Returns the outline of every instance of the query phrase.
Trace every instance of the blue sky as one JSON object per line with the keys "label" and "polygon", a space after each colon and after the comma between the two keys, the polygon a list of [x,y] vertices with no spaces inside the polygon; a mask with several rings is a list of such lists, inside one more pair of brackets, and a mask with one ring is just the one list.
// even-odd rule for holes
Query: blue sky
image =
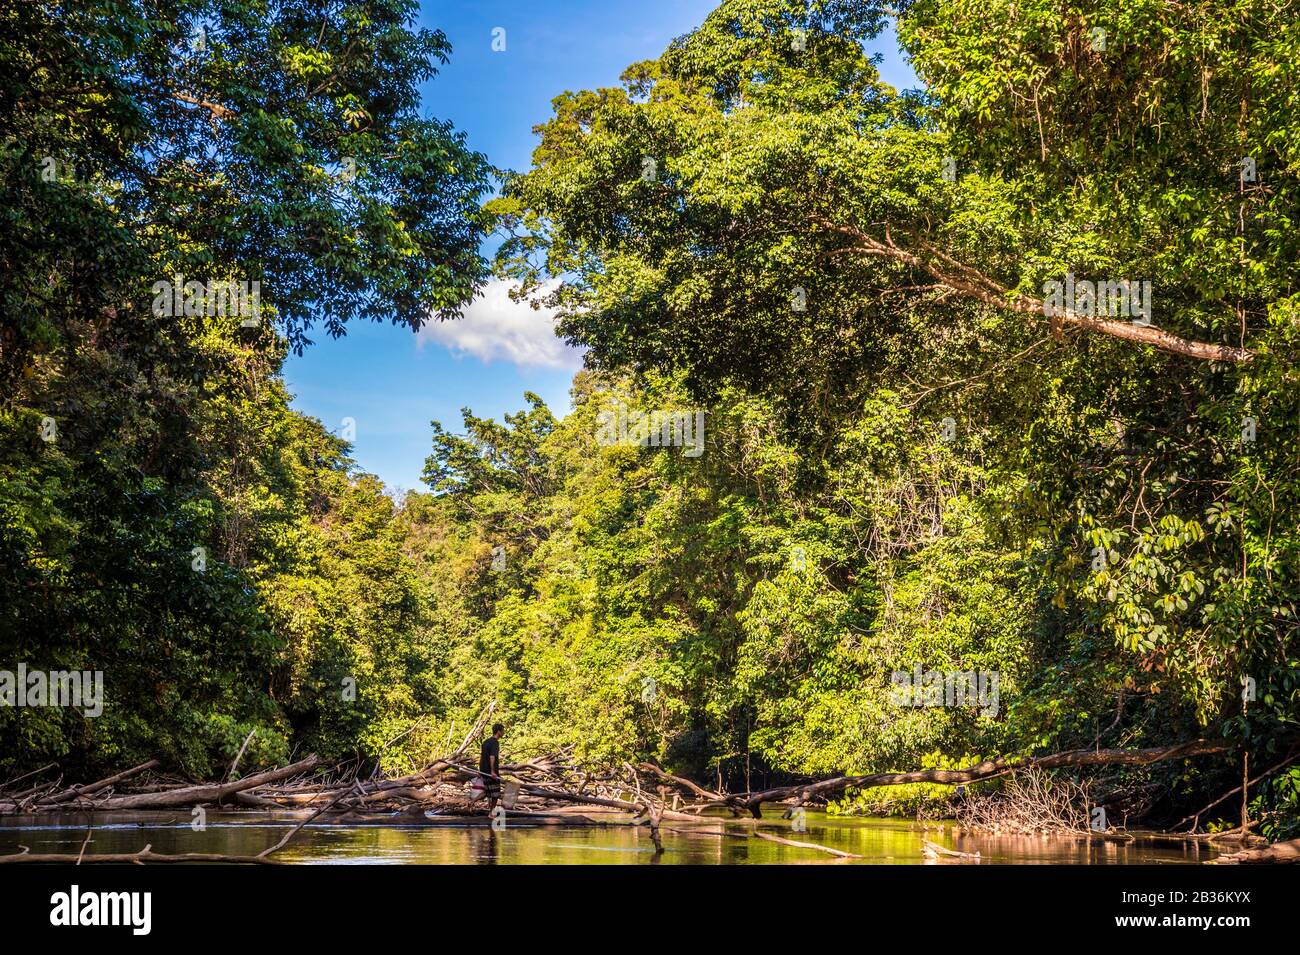
{"label": "blue sky", "polygon": [[[321,335],[303,356],[291,356],[284,371],[295,409],[318,418],[337,433],[346,417],[355,420],[354,457],[360,467],[379,476],[389,488],[420,489],[419,477],[430,448],[430,421],[439,420],[452,431],[460,429],[462,407],[471,407],[477,415],[496,417],[523,406],[523,391],[537,392],[558,416],[569,410],[569,384],[581,359],[551,336],[547,317],[511,305],[500,287],[492,287],[460,322],[428,327],[420,336],[390,325],[354,324],[340,340]],[[470,145],[500,167],[525,170],[537,139],[531,129],[550,115],[550,99],[564,91],[615,85],[627,64],[658,56],[672,39],[696,27],[716,4],[710,0],[658,0],[648,3],[607,0],[481,0],[441,3],[424,0],[420,25],[443,30],[453,45],[451,61],[423,91],[425,114],[449,120],[466,133]],[[914,74],[898,52],[891,34],[880,41],[882,78],[898,87],[916,86]],[[505,29],[505,52],[492,51],[495,27]]]}

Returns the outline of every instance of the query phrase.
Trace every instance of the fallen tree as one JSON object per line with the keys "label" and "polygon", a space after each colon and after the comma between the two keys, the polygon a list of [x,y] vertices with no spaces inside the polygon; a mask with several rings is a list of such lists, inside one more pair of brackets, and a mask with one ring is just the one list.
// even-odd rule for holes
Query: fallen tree
{"label": "fallen tree", "polygon": [[[242,791],[272,784],[281,780],[301,775],[319,766],[321,762],[317,756],[313,755],[295,763],[231,782],[199,785],[179,788],[168,791],[117,796],[97,800],[91,807],[97,811],[118,811],[168,808],[220,801]],[[80,800],[85,796],[77,795],[73,801]]]}
{"label": "fallen tree", "polygon": [[[575,765],[567,751],[502,767],[507,785],[513,787],[515,807],[521,811],[548,809],[558,804],[589,806],[642,815],[653,809],[661,818],[685,820],[719,808],[760,820],[764,803],[788,803],[786,813],[812,800],[823,801],[850,789],[921,783],[960,785],[994,778],[1017,770],[1108,765],[1147,765],[1158,761],[1225,752],[1229,744],[1220,741],[1198,740],[1173,746],[1144,749],[1084,749],[1028,758],[996,758],[962,769],[942,769],[843,776],[761,790],[730,794],[716,792],[648,763],[601,771]],[[389,779],[305,778],[323,765],[316,756],[229,782],[147,786],[140,792],[111,795],[113,787],[157,765],[151,761],[89,785],[44,793],[30,802],[30,812],[80,810],[93,812],[151,810],[230,802],[260,809],[299,809],[337,801],[339,812],[405,811],[417,806],[445,813],[473,812],[476,800],[467,785],[481,774],[463,755],[490,713],[488,709],[457,749],[416,773]],[[642,773],[654,778],[655,786],[642,785]]]}
{"label": "fallen tree", "polygon": [[[503,766],[503,815],[542,822],[564,820],[564,813],[587,808],[618,825],[647,826],[658,847],[662,821],[701,823],[723,809],[741,822],[761,821],[763,804],[784,803],[784,816],[810,801],[823,802],[852,788],[928,783],[956,786],[992,779],[1014,771],[1109,765],[1147,765],[1166,760],[1222,753],[1230,748],[1225,741],[1197,740],[1177,745],[1142,749],[1082,749],[1034,757],[1001,757],[964,768],[849,775],[742,793],[717,792],[648,763],[601,769],[578,765],[569,749]],[[22,798],[23,812],[99,812],[167,809],[226,803],[233,810],[309,811],[294,833],[325,812],[333,823],[385,822],[399,816],[404,822],[486,815],[473,782],[481,775],[466,753],[492,716],[488,707],[456,749],[414,773],[392,778],[359,778],[355,765],[348,772],[324,766],[316,755],[236,780],[200,784],[139,779],[157,765],[153,760],[90,784],[63,789],[50,785]],[[138,852],[94,857],[94,861],[145,862],[218,861],[264,863],[267,857],[163,856],[146,847]],[[71,861],[71,858],[23,853],[0,861]],[[116,792],[124,784],[135,784],[137,792]],[[783,837],[763,833],[760,838],[783,841]]]}
{"label": "fallen tree", "polygon": [[309,816],[288,832],[276,843],[254,856],[233,855],[216,853],[185,853],[173,854],[153,853],[151,844],[147,844],[140,850],[134,853],[105,853],[86,856],[85,851],[92,835],[89,830],[79,853],[75,855],[55,853],[31,853],[27,847],[20,847],[22,852],[0,857],[0,864],[43,863],[72,863],[80,866],[83,862],[106,863],[193,863],[210,862],[244,864],[280,864],[272,856],[289,844],[303,828],[331,806],[325,806]]}
{"label": "fallen tree", "polygon": [[707,805],[747,811],[755,818],[761,818],[761,805],[765,803],[793,800],[796,806],[814,798],[822,799],[841,794],[848,789],[923,783],[963,785],[994,778],[1021,768],[1049,769],[1079,766],[1115,765],[1146,765],[1164,760],[1226,752],[1231,747],[1224,741],[1197,740],[1172,746],[1141,749],[1082,749],[1037,757],[1009,758],[1001,757],[958,770],[928,770],[898,773],[881,773],[837,777],[813,782],[725,796],[710,801]]}
{"label": "fallen tree", "polygon": [[47,799],[47,803],[61,803],[94,793],[108,788],[127,779],[159,766],[159,761],[154,759],[103,779],[95,783],[84,786],[76,787]]}

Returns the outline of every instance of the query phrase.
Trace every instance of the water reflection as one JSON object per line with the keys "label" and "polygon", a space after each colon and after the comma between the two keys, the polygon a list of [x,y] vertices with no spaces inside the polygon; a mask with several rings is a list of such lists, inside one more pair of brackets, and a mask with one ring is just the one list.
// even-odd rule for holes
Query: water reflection
{"label": "water reflection", "polygon": [[[502,832],[493,831],[485,819],[353,826],[309,825],[276,858],[287,862],[329,864],[653,864],[670,865],[863,863],[874,864],[922,864],[1057,863],[1076,864],[1199,863],[1215,856],[1215,849],[1193,842],[1124,843],[1083,838],[974,835],[931,822],[927,828],[905,819],[839,818],[809,811],[806,832],[796,833],[776,813],[758,824],[761,831],[796,841],[815,843],[862,857],[842,861],[820,851],[752,838],[737,838],[704,833],[701,829],[747,835],[754,823],[717,817],[698,827],[677,823],[662,832],[662,851],[658,851],[646,826],[539,826],[512,817]],[[188,814],[168,813],[107,814],[95,818],[86,854],[137,851],[148,843],[159,853],[200,852],[254,855],[277,842],[298,820],[293,815],[210,811],[205,831],[193,831]],[[90,821],[82,814],[0,817],[0,855],[28,846],[33,853],[79,853]],[[961,852],[981,853],[977,863],[947,858],[927,860],[922,850],[926,840]]]}
{"label": "water reflection", "polygon": [[485,828],[468,830],[470,847],[472,852],[472,861],[480,864],[495,865],[500,862],[500,858],[497,833],[491,826]]}

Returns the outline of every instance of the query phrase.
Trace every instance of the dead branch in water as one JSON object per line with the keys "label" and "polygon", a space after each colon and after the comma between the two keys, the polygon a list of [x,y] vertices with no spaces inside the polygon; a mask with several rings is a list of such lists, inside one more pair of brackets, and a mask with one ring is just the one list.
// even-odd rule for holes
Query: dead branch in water
{"label": "dead branch in water", "polygon": [[1222,855],[1211,861],[1210,864],[1300,864],[1300,838],[1288,841],[1276,843],[1266,847],[1242,850],[1234,853]]}
{"label": "dead branch in water", "polygon": [[1023,835],[1045,833],[1076,833],[1090,830],[1090,808],[1092,804],[1087,785],[1073,780],[1055,778],[1048,771],[1035,767],[1027,767],[1009,773],[1001,791],[967,795],[957,808],[956,819],[963,828],[999,834]]}
{"label": "dead branch in water", "polygon": [[233,782],[190,786],[163,792],[147,793],[108,797],[96,801],[89,807],[96,811],[114,811],[167,808],[219,801],[241,791],[271,784],[309,771],[319,766],[321,762],[319,758],[313,755],[288,766],[249,776]]}
{"label": "dead branch in water", "polygon": [[936,861],[942,856],[957,858],[969,861],[981,861],[981,856],[979,852],[972,853],[950,849],[928,840],[923,840],[922,854],[929,860]]}
{"label": "dead branch in water", "polygon": [[115,853],[93,854],[83,858],[77,854],[33,854],[24,846],[22,852],[0,857],[0,864],[33,863],[81,864],[86,863],[186,863],[193,862],[249,864],[282,864],[272,858],[259,856],[240,856],[211,853],[162,854],[153,852],[150,844],[135,853]]}
{"label": "dead branch in water", "polygon": [[[142,780],[134,791],[120,792],[114,788],[157,766],[154,760],[91,784],[61,790],[58,783],[39,787],[21,799],[21,812],[88,812],[165,809],[225,803],[234,811],[241,809],[306,811],[305,817],[276,845],[253,858],[190,853],[166,857],[147,848],[135,853],[85,856],[84,861],[152,862],[205,861],[265,863],[312,821],[328,813],[330,820],[349,824],[398,820],[406,824],[486,816],[486,806],[474,784],[481,776],[471,748],[490,722],[494,707],[486,706],[457,748],[415,773],[393,778],[360,777],[361,763],[341,764],[326,773],[316,756],[233,781],[193,784],[167,777]],[[1135,765],[1226,751],[1227,743],[1199,740],[1175,746],[1128,750],[1078,750],[1038,757],[993,759],[964,769],[840,776],[813,782],[736,794],[720,793],[647,762],[602,768],[577,765],[568,749],[503,766],[504,809],[509,817],[555,825],[582,806],[618,825],[646,826],[657,847],[662,847],[659,836],[664,822],[700,822],[708,810],[727,810],[754,830],[744,833],[689,828],[695,834],[762,839],[850,859],[855,855],[757,830],[763,802],[787,801],[788,811],[810,800],[823,800],[848,789],[922,782],[955,785],[995,778],[1017,770],[1039,776],[1043,770],[1070,766]],[[76,859],[23,852],[0,861],[72,861]],[[683,794],[692,804],[674,809]]]}
{"label": "dead branch in water", "polygon": [[160,863],[215,862],[239,864],[280,864],[270,856],[286,847],[302,829],[324,812],[333,807],[349,790],[344,790],[338,794],[332,802],[313,813],[286,833],[278,842],[254,856],[245,856],[215,853],[194,853],[166,854],[154,853],[150,843],[136,853],[108,853],[85,856],[86,847],[90,842],[93,829],[89,829],[77,855],[59,854],[32,854],[27,847],[21,847],[23,851],[6,856],[0,856],[0,864],[31,863],[72,863],[80,866],[83,862],[104,863]]}
{"label": "dead branch in water", "polygon": [[929,770],[899,773],[882,773],[837,777],[810,783],[778,787],[766,790],[726,796],[707,805],[746,809],[755,818],[761,818],[761,803],[794,800],[797,805],[814,798],[822,799],[843,793],[847,789],[925,783],[952,785],[967,784],[1001,776],[1017,769],[1032,767],[1048,769],[1070,766],[1121,765],[1144,765],[1170,759],[1226,752],[1230,747],[1225,741],[1197,740],[1177,745],[1144,749],[1084,749],[1022,759],[999,757],[964,769],[952,770]]}
{"label": "dead branch in water", "polygon": [[73,788],[42,801],[48,803],[59,803],[79,798],[107,788],[117,783],[159,766],[159,761],[154,759],[111,776],[92,784]]}

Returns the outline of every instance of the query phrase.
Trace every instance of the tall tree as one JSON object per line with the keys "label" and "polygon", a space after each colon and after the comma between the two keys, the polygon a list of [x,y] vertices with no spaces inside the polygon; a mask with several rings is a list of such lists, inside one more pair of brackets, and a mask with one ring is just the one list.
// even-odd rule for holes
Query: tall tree
{"label": "tall tree", "polygon": [[[979,3],[924,0],[889,10],[876,4],[793,0],[725,0],[699,28],[675,41],[658,59],[629,66],[621,86],[558,96],[529,171],[515,178],[494,208],[513,232],[497,263],[531,292],[550,279],[563,333],[602,368],[678,372],[702,399],[735,385],[773,398],[811,470],[855,420],[908,421],[918,443],[944,432],[969,465],[990,466],[1003,489],[1022,487],[982,519],[1017,521],[1042,580],[1036,611],[1040,686],[1067,660],[1074,689],[1098,707],[1136,690],[1149,721],[1172,692],[1179,715],[1236,735],[1255,753],[1283,745],[1300,712],[1296,668],[1300,501],[1296,453],[1297,247],[1296,79],[1286,72],[1300,45],[1290,10],[1223,3]],[[890,15],[927,89],[900,93],[883,84],[862,45],[877,37]],[[1047,705],[1040,712],[1060,728],[1072,722]]]}
{"label": "tall tree", "polygon": [[[384,720],[414,705],[384,660],[401,660],[419,680],[420,648],[397,648],[415,612],[387,526],[392,508],[374,482],[353,482],[346,444],[290,411],[279,373],[287,349],[306,347],[313,327],[341,335],[350,320],[390,320],[408,327],[457,315],[485,276],[478,211],[491,169],[448,124],[420,116],[419,91],[451,51],[443,33],[413,27],[416,4],[407,0],[318,3],[294,0],[52,0],[0,6],[0,517],[0,664],[103,670],[108,700],[98,720],[64,710],[0,710],[3,760],[35,761],[51,755],[112,766],[136,754],[165,755],[199,773],[259,726],[266,756],[286,751],[291,728],[334,752],[372,745]],[[339,683],[348,676],[361,686],[361,705],[340,718]],[[335,526],[348,527],[347,541],[330,539]],[[249,293],[239,308],[229,283]]]}

